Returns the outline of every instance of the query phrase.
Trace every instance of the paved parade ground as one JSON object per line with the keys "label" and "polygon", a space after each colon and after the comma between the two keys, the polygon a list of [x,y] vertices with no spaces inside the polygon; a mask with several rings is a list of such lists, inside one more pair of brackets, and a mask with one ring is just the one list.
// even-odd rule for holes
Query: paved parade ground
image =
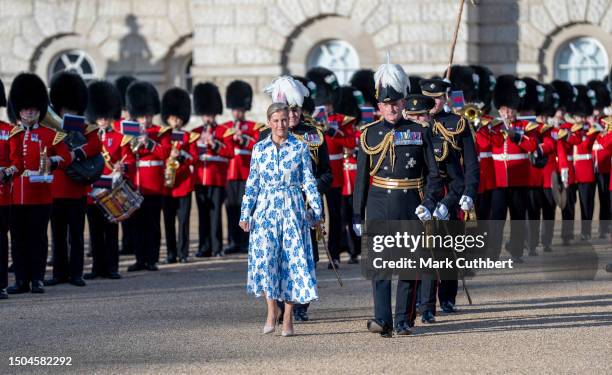
{"label": "paved parade ground", "polygon": [[[385,339],[366,331],[366,321],[372,314],[371,285],[361,277],[359,265],[340,265],[345,287],[339,288],[332,272],[323,267],[318,272],[321,301],[310,306],[310,322],[295,325],[297,336],[287,338],[260,334],[265,317],[265,304],[245,294],[246,260],[243,255],[162,267],[160,272],[123,273],[124,278],[118,281],[96,280],[81,288],[65,285],[47,288],[44,295],[22,294],[1,302],[2,338],[0,342],[0,374],[38,373],[266,373],[428,373],[609,373],[612,355],[612,275],[600,269],[594,281],[546,281],[538,271],[538,264],[548,258],[541,255],[502,276],[496,271],[484,272],[468,281],[474,305],[468,306],[463,291],[457,296],[461,312],[452,316],[439,314],[435,324],[425,326],[418,320],[412,336]],[[72,358],[72,367],[9,367],[9,356],[63,356]],[[122,256],[122,267],[131,260]]]}

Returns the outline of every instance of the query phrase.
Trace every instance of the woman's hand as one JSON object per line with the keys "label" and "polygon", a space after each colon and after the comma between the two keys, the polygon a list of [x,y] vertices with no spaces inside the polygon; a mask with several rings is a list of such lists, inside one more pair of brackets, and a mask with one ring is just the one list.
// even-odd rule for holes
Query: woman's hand
{"label": "woman's hand", "polygon": [[250,230],[250,226],[248,221],[240,221],[239,224],[240,228],[245,232],[249,232]]}

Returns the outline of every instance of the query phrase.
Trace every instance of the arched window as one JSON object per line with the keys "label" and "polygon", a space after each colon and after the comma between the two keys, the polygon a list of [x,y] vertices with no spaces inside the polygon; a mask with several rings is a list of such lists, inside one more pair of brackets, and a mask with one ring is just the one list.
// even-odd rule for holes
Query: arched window
{"label": "arched window", "polygon": [[348,83],[352,75],[359,67],[359,57],[354,47],[345,41],[339,40],[329,40],[318,45],[310,51],[307,60],[307,69],[318,66],[324,67],[336,73],[340,86]]}
{"label": "arched window", "polygon": [[93,59],[85,52],[81,50],[69,50],[61,53],[55,58],[52,61],[49,68],[49,72],[48,76],[50,81],[53,75],[59,72],[68,71],[80,74],[85,81],[88,81],[96,78],[96,68]]}
{"label": "arched window", "polygon": [[574,84],[584,84],[591,80],[603,78],[607,72],[609,60],[606,51],[600,42],[593,38],[589,37],[579,37],[563,44],[556,53],[555,60],[555,78],[568,81]]}

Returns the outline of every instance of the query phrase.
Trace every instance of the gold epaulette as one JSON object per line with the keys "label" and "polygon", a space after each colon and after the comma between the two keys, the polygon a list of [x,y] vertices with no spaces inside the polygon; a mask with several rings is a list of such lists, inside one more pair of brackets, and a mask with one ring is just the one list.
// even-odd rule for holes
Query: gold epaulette
{"label": "gold epaulette", "polygon": [[381,122],[383,120],[382,118],[380,119],[370,123],[361,125],[359,128],[360,131],[362,131],[376,124]]}
{"label": "gold epaulette", "polygon": [[190,132],[189,135],[189,143],[192,143],[196,141],[200,138],[201,134],[196,132]]}
{"label": "gold epaulette", "polygon": [[610,130],[612,129],[612,116],[609,116],[601,118],[601,121],[609,131]]}
{"label": "gold epaulette", "polygon": [[560,129],[557,133],[557,138],[560,139],[564,138],[567,134],[568,136],[568,130],[566,129]]}
{"label": "gold epaulette", "polygon": [[20,126],[13,126],[9,135],[9,138],[13,137],[14,135],[19,134],[19,133],[24,131],[24,129]]}
{"label": "gold epaulette", "polygon": [[410,120],[420,125],[424,128],[428,128],[430,127],[430,123],[426,121],[418,120]]}
{"label": "gold epaulette", "polygon": [[172,129],[172,127],[170,126],[162,126],[158,132],[158,136],[159,134],[160,136],[168,131]]}
{"label": "gold epaulette", "polygon": [[553,129],[553,125],[549,124],[543,124],[541,128],[540,129],[540,133],[542,134],[551,129],[552,127]]}
{"label": "gold epaulette", "polygon": [[589,128],[587,132],[587,136],[590,136],[601,131],[602,130],[597,128],[593,126]]}
{"label": "gold epaulette", "polygon": [[539,124],[535,122],[529,122],[525,127],[525,132],[530,132],[538,128]]}
{"label": "gold epaulette", "polygon": [[88,125],[85,130],[84,133],[86,135],[94,131],[98,130],[98,126],[94,124],[88,124]]}
{"label": "gold epaulette", "polygon": [[254,130],[256,131],[260,131],[266,128],[267,126],[267,124],[265,123],[255,123],[253,127]]}
{"label": "gold epaulette", "polygon": [[346,125],[356,120],[356,118],[351,116],[345,115],[343,119],[343,121],[341,125],[342,126]]}
{"label": "gold epaulette", "polygon": [[267,130],[271,129],[270,126],[266,125],[264,127],[259,129],[260,134],[262,132],[268,131]]}
{"label": "gold epaulette", "polygon": [[578,124],[574,124],[571,128],[571,132],[574,133],[582,129],[583,128],[583,124],[581,123],[576,123]]}
{"label": "gold epaulette", "polygon": [[229,128],[228,128],[223,135],[223,138],[231,136],[235,134],[236,134],[237,130],[233,127]]}
{"label": "gold epaulette", "polygon": [[123,137],[120,144],[122,147],[131,142],[134,137],[134,136],[123,135]]}
{"label": "gold epaulette", "polygon": [[53,141],[52,144],[54,146],[60,143],[67,135],[67,133],[56,131],[56,133]]}

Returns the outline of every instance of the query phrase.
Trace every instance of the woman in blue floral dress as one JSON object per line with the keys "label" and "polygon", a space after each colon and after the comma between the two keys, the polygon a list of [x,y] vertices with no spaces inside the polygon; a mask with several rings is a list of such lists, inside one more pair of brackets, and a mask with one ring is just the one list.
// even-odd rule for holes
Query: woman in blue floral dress
{"label": "woman in blue floral dress", "polygon": [[[289,336],[293,334],[292,313],[294,303],[306,303],[318,299],[316,276],[309,230],[322,219],[322,206],[311,167],[310,155],[307,144],[299,140],[288,132],[288,108],[286,104],[274,103],[267,109],[268,124],[271,129],[271,134],[256,144],[253,150],[249,174],[242,203],[240,225],[243,230],[250,232],[249,247],[247,292],[259,297],[265,296],[268,308],[267,322],[264,326],[264,333],[274,333],[278,309],[276,301],[284,301],[286,305],[283,320],[282,336]],[[306,207],[304,195],[310,209]]]}

